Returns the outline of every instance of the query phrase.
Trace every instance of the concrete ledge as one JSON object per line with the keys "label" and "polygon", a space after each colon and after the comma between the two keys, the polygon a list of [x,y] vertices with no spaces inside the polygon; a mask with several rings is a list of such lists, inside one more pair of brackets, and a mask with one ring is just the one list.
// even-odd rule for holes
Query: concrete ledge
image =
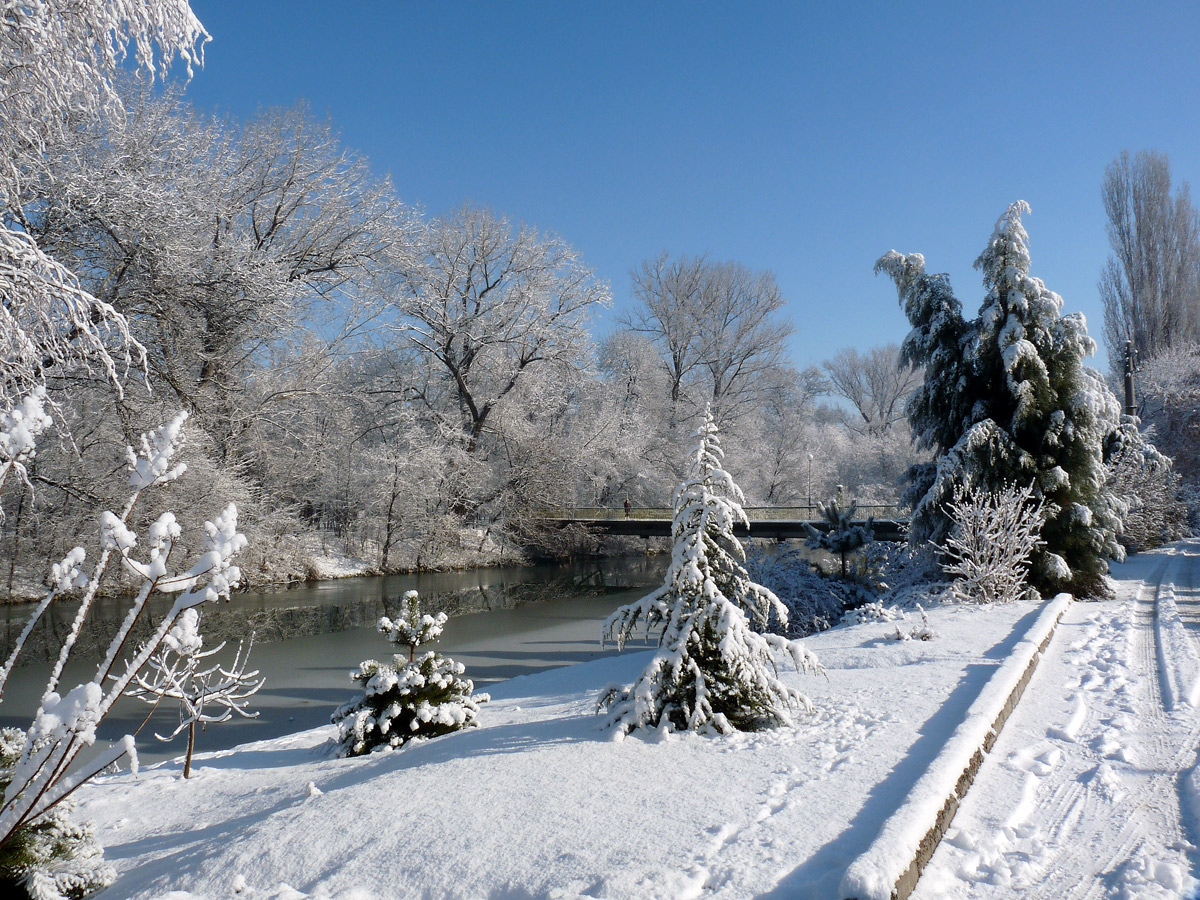
{"label": "concrete ledge", "polygon": [[1032,627],[988,681],[958,727],[900,808],[884,822],[879,834],[866,852],[852,863],[842,881],[839,895],[849,900],[905,900],[912,893],[923,870],[944,835],[979,768],[1022,695],[1072,598],[1062,593],[1047,604]]}

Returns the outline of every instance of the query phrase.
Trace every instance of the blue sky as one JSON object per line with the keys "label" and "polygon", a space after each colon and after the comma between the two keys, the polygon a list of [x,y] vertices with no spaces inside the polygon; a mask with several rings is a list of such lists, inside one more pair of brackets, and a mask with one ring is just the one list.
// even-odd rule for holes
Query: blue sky
{"label": "blue sky", "polygon": [[1066,311],[1084,311],[1093,335],[1101,343],[1101,313],[1095,285],[1108,250],[1099,192],[1104,168],[1120,150],[1157,149],[1170,155],[1176,180],[1200,178],[1200,4],[1036,3],[974,4],[759,3],[393,2],[359,3],[193,0],[193,8],[214,38],[187,92],[198,107],[246,118],[262,107],[307,101],[382,173],[390,173],[401,197],[435,215],[468,201],[563,236],[612,287],[618,310],[629,301],[629,270],[660,251],[708,255],[775,271],[798,332],[791,345],[796,365],[816,363],[841,348],[901,340],[908,329],[889,281],[872,276],[872,263],[888,249],[925,253],[930,270],[949,272],[958,296],[973,313],[984,293],[971,265],[1009,202],[1028,200],[1034,273],[1064,297]]}

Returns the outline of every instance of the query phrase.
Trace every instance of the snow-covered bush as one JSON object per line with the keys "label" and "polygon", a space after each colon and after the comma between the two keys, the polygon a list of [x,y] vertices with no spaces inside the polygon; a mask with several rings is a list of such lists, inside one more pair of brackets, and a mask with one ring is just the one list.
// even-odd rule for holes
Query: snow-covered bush
{"label": "snow-covered bush", "polygon": [[246,711],[249,698],[261,688],[265,680],[257,677],[258,671],[246,671],[254,637],[253,632],[248,642],[240,642],[233,663],[227,667],[217,664],[203,665],[203,661],[223,650],[225,642],[207,651],[203,650],[199,612],[194,608],[185,610],[164,639],[159,649],[148,661],[145,672],[138,673],[127,694],[155,706],[165,699],[176,701],[179,708],[179,725],[167,735],[155,734],[160,741],[169,741],[185,730],[188,735],[183,777],[190,777],[197,723],[203,726],[227,721],[235,714],[247,718],[257,717],[258,713]]}
{"label": "snow-covered bush", "polygon": [[927,641],[933,640],[937,636],[929,624],[927,613],[918,603],[917,609],[921,617],[921,622],[905,630],[898,624],[894,632],[887,635],[887,639],[901,642],[914,640]]}
{"label": "snow-covered bush", "polygon": [[809,533],[807,543],[810,548],[823,550],[840,556],[842,578],[847,577],[847,556],[874,540],[873,519],[869,517],[864,524],[858,524],[853,520],[857,510],[857,500],[843,510],[836,499],[832,499],[827,503],[818,503],[818,512],[824,521],[825,529],[819,530],[810,525],[806,526]]}
{"label": "snow-covered bush", "polygon": [[751,622],[764,629],[772,614],[786,624],[787,612],[774,594],[751,580],[744,567],[744,551],[733,531],[735,523],[748,523],[741,505],[743,494],[722,466],[722,453],[711,411],[694,435],[700,441],[689,456],[689,475],[673,495],[672,560],[663,585],[637,602],[621,607],[604,622],[604,638],[622,646],[641,624],[647,632],[662,625],[658,651],[632,686],[610,685],[599,698],[599,708],[608,710],[607,724],[618,737],[638,728],[749,730],[791,723],[794,711],[811,709],[809,698],[779,681],[774,653],[787,652],[799,671],[824,671],[817,660],[800,642],[753,630]]}
{"label": "snow-covered bush", "polygon": [[960,600],[982,603],[1017,600],[1031,592],[1028,582],[1029,559],[1041,542],[1040,531],[1045,520],[1042,501],[1036,500],[1031,486],[1019,487],[1010,485],[999,491],[968,490],[960,485],[946,509],[953,524],[952,532],[939,547],[944,556],[943,571],[953,578],[952,593]]}
{"label": "snow-covered bush", "polygon": [[[135,507],[148,490],[177,479],[184,467],[173,461],[182,443],[186,414],[180,414],[173,421],[142,437],[140,450],[127,449],[131,492],[119,515],[107,510],[100,517],[100,554],[89,575],[84,573],[85,550],[77,546],[51,571],[51,589],[37,605],[0,672],[0,702],[4,685],[32,629],[56,597],[81,588],[81,601],[54,665],[32,724],[22,735],[0,803],[0,857],[23,840],[22,835],[67,827],[56,811],[79,785],[127,756],[136,769],[136,753],[131,735],[76,767],[75,763],[82,752],[96,742],[96,729],[187,609],[228,595],[241,576],[231,558],[244,547],[245,539],[237,530],[237,510],[232,504],[214,521],[205,523],[207,538],[203,552],[182,570],[171,566],[171,554],[182,532],[172,513],[164,513],[148,527],[142,557],[134,556],[139,537],[128,524]],[[124,571],[140,581],[132,604],[91,681],[60,694],[60,679],[86,621],[100,583],[115,555]],[[147,641],[125,662],[120,657],[131,629],[141,617],[152,592],[178,595]],[[51,882],[27,883],[34,896],[53,897]],[[86,842],[75,842],[81,853],[91,853]]]}
{"label": "snow-covered bush", "polygon": [[[78,898],[108,886],[116,879],[116,871],[103,860],[103,853],[89,826],[74,822],[71,817],[73,807],[70,801],[64,801],[38,820],[19,828],[0,848],[0,893],[4,896],[61,897]],[[25,734],[18,728],[0,728],[0,789],[7,789],[20,756]]]}
{"label": "snow-covered bush", "polygon": [[1181,476],[1174,471],[1172,460],[1164,455],[1131,423],[1126,423],[1111,434],[1106,444],[1107,487],[1123,505],[1121,517],[1123,527],[1119,539],[1128,552],[1141,552],[1184,537],[1188,532],[1188,508],[1180,498]]}
{"label": "snow-covered bush", "polygon": [[488,694],[475,694],[472,680],[463,677],[465,666],[432,650],[416,659],[416,648],[439,637],[447,620],[445,612],[435,616],[421,615],[417,591],[405,593],[406,615],[394,621],[384,616],[376,626],[393,644],[408,648],[407,660],[402,653],[395,654],[390,664],[370,659],[363,661],[351,678],[363,687],[363,695],[337,708],[331,719],[338,729],[334,751],[340,756],[358,756],[382,749],[399,747],[414,738],[431,738],[476,725],[481,704],[488,701]]}
{"label": "snow-covered bush", "polygon": [[[786,615],[782,617],[772,614],[764,629],[792,638],[800,637],[827,629],[837,622],[847,605],[846,582],[827,578],[814,571],[812,564],[800,549],[792,547],[773,552],[764,548],[759,544],[752,544],[746,551],[745,568],[750,579],[773,593],[784,606]],[[758,627],[756,620],[751,619],[751,626]]]}

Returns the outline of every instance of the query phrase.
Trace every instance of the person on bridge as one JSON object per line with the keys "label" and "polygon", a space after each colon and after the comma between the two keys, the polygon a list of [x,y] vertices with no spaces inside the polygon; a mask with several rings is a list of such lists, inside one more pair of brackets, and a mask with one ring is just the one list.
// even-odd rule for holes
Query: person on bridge
{"label": "person on bridge", "polygon": [[624,501],[624,509],[625,517],[629,517],[631,513],[631,502],[627,496]]}

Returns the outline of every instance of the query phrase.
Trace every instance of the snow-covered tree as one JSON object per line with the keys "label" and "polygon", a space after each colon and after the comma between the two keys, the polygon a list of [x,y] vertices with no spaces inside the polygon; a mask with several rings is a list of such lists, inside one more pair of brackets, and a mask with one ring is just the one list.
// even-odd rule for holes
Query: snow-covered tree
{"label": "snow-covered tree", "polygon": [[253,633],[248,642],[240,642],[233,662],[228,666],[203,662],[224,649],[225,642],[204,651],[198,609],[185,609],[156,652],[149,660],[145,670],[137,674],[127,694],[157,707],[164,699],[176,701],[179,709],[179,725],[167,735],[155,734],[160,741],[169,741],[185,730],[188,735],[183,777],[190,777],[197,723],[202,726],[228,721],[235,714],[247,718],[257,717],[258,712],[247,712],[248,701],[262,686],[265,680],[257,677],[258,671],[246,671],[254,638]]}
{"label": "snow-covered tree", "polygon": [[772,614],[786,627],[787,611],[771,591],[751,581],[744,567],[745,553],[733,530],[736,523],[749,525],[742,507],[743,495],[721,463],[723,456],[712,414],[708,412],[694,436],[699,442],[689,455],[689,475],[673,495],[673,557],[663,585],[637,602],[621,607],[604,622],[604,638],[622,646],[641,625],[647,633],[661,625],[659,650],[632,686],[611,686],[601,695],[599,706],[608,710],[607,724],[621,735],[640,728],[750,730],[791,723],[795,711],[812,709],[808,698],[779,680],[774,653],[786,652],[800,671],[824,671],[815,657],[798,641],[755,631],[751,623],[765,629]]}
{"label": "snow-covered tree", "polygon": [[1129,552],[1140,552],[1186,536],[1188,528],[1187,508],[1180,498],[1181,476],[1174,470],[1172,459],[1162,454],[1131,420],[1110,434],[1105,447],[1105,458],[1108,475],[1107,489],[1121,502],[1122,529],[1119,540]]}
{"label": "snow-covered tree", "polygon": [[338,730],[334,751],[340,756],[358,756],[382,749],[399,747],[413,739],[435,737],[476,725],[480,706],[489,699],[487,694],[475,694],[472,680],[463,677],[465,666],[430,650],[417,659],[415,653],[418,647],[439,637],[447,620],[445,612],[433,616],[420,614],[418,592],[409,590],[404,597],[406,608],[403,616],[394,621],[385,616],[376,625],[393,644],[408,648],[408,654],[395,654],[390,664],[372,660],[364,660],[351,678],[363,687],[363,696],[340,706],[331,718]]}
{"label": "snow-covered tree", "polygon": [[[72,818],[73,806],[70,800],[64,800],[35,822],[21,828],[7,841],[0,845],[0,893],[7,897],[58,898],[80,898],[108,886],[116,879],[116,870],[104,860],[103,851],[89,825],[77,822]],[[8,788],[24,742],[25,734],[18,728],[0,728],[0,791]]]}
{"label": "snow-covered tree", "polygon": [[1020,600],[1028,590],[1028,573],[1030,557],[1041,543],[1040,534],[1044,521],[1042,502],[1036,499],[1031,486],[1007,486],[998,491],[971,489],[959,484],[946,509],[954,527],[940,548],[944,560],[943,571],[954,578],[952,592],[961,600],[980,603]]}
{"label": "snow-covered tree", "polygon": [[411,246],[402,245],[401,282],[389,301],[408,343],[431,363],[447,383],[468,451],[476,452],[496,410],[520,386],[547,368],[578,372],[587,361],[590,340],[586,327],[590,316],[609,303],[610,288],[582,263],[579,253],[557,237],[543,235],[529,227],[519,227],[485,209],[465,208],[428,223],[418,242],[420,259],[410,261]]}
{"label": "snow-covered tree", "polygon": [[6,4],[0,22],[0,187],[0,355],[0,399],[11,403],[43,383],[45,371],[68,359],[82,359],[99,366],[116,383],[118,366],[141,354],[121,314],[83,289],[73,273],[42,251],[28,232],[21,210],[28,173],[39,168],[36,162],[47,147],[80,122],[120,105],[112,83],[132,44],[140,70],[154,75],[177,56],[182,58],[189,72],[208,36],[185,0],[79,0]]}
{"label": "snow-covered tree", "polygon": [[901,349],[910,365],[925,367],[925,382],[912,397],[907,410],[917,442],[936,453],[934,462],[911,468],[906,498],[914,506],[909,540],[943,542],[952,526],[944,508],[958,485],[996,491],[1011,483],[1033,484],[1034,496],[1045,504],[1044,544],[1034,551],[1031,580],[1043,592],[1070,589],[1082,595],[1103,590],[1100,578],[1107,570],[1107,558],[1124,556],[1116,537],[1120,525],[1114,498],[1104,485],[1103,442],[1120,420],[1119,406],[1098,373],[1084,366],[1084,358],[1096,349],[1081,314],[1061,315],[1062,299],[1031,274],[1028,236],[1020,221],[1029,206],[1017,201],[1001,217],[987,246],[976,262],[988,291],[977,318],[966,322],[945,276],[925,274],[923,257],[889,252],[875,266],[893,277],[913,329]]}
{"label": "snow-covered tree", "polygon": [[[184,611],[227,595],[241,576],[232,560],[246,542],[237,529],[237,512],[233,504],[205,528],[207,536],[202,554],[179,570],[174,568],[170,557],[183,532],[171,512],[162,513],[148,528],[141,558],[135,554],[139,536],[129,527],[132,511],[149,489],[171,482],[182,474],[183,466],[174,460],[180,448],[186,414],[180,414],[173,421],[142,437],[140,450],[128,449],[130,494],[119,515],[107,510],[100,516],[100,553],[89,575],[83,574],[85,551],[77,546],[52,571],[52,588],[34,610],[0,674],[0,702],[4,683],[34,625],[57,596],[70,590],[82,589],[81,601],[52,670],[33,722],[24,733],[0,801],[0,856],[10,844],[54,819],[54,812],[80,784],[127,756],[136,769],[136,753],[131,735],[75,766],[81,753],[96,742],[96,729],[166,637]],[[103,577],[114,557],[139,584],[133,601],[92,680],[60,694],[60,680],[86,620]],[[142,646],[127,660],[120,659],[129,636],[153,592],[177,595],[174,603]]]}
{"label": "snow-covered tree", "polygon": [[854,520],[857,510],[857,501],[852,502],[849,507],[843,509],[836,498],[824,503],[818,502],[818,513],[824,521],[824,529],[818,529],[810,525],[806,525],[809,536],[806,542],[810,548],[823,550],[840,556],[842,578],[847,576],[847,559],[848,555],[874,540],[873,520],[870,516],[862,525]]}

